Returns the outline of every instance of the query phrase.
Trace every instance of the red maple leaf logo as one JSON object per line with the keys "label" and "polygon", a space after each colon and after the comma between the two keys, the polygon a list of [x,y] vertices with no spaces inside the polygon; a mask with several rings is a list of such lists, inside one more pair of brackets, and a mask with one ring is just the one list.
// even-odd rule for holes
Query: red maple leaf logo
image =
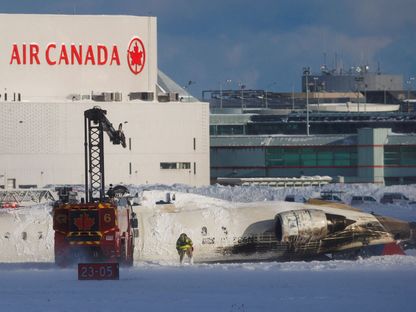
{"label": "red maple leaf logo", "polygon": [[94,225],[95,221],[94,219],[89,217],[87,213],[83,213],[83,214],[79,216],[80,217],[74,219],[74,223],[80,231],[83,231],[90,230],[93,225]]}
{"label": "red maple leaf logo", "polygon": [[129,51],[130,56],[131,60],[131,65],[137,65],[141,66],[142,64],[142,60],[143,52],[141,51],[139,51],[139,48],[136,41],[134,48],[133,47],[133,51]]}
{"label": "red maple leaf logo", "polygon": [[129,67],[133,74],[137,75],[138,74],[142,71],[145,64],[145,49],[142,41],[137,37],[134,37],[130,42],[129,47],[127,53],[127,59]]}

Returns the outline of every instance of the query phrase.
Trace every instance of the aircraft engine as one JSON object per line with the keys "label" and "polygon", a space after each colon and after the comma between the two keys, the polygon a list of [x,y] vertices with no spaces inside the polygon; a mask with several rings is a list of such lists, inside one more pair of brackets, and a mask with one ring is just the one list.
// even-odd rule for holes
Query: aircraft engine
{"label": "aircraft engine", "polygon": [[309,209],[303,210],[293,210],[280,213],[275,216],[275,225],[276,237],[279,241],[294,244],[304,244],[313,241],[317,241],[322,239],[335,232],[344,230],[348,225],[354,223],[354,221],[348,220],[344,216],[327,214],[321,210]]}

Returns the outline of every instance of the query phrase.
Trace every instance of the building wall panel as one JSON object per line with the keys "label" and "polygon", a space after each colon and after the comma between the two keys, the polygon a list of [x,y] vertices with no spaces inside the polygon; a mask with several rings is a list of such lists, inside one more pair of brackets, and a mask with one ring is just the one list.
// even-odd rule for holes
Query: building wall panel
{"label": "building wall panel", "polygon": [[[107,183],[181,183],[193,185],[209,185],[209,146],[208,103],[191,103],[155,103],[129,102],[127,103],[102,103],[101,108],[106,109],[108,118],[116,128],[122,122],[128,145],[125,150],[120,145],[113,146],[105,134],[105,159],[106,179]],[[84,184],[84,112],[98,103],[76,103],[30,103],[16,102],[14,103],[0,103],[0,142],[3,147],[0,151],[0,185],[4,185],[4,179],[15,178],[18,184],[35,184],[41,186],[47,184]],[[160,169],[160,162],[191,162],[191,169],[164,170]]]}

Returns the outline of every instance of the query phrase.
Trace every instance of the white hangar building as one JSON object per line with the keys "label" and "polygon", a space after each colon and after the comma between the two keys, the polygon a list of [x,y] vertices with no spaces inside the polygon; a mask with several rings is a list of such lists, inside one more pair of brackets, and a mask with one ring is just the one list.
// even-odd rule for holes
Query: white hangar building
{"label": "white hangar building", "polygon": [[107,118],[116,126],[122,122],[128,148],[112,145],[105,133],[105,165],[106,183],[144,184],[149,183],[182,183],[194,186],[209,185],[209,110],[208,103],[199,102],[157,69],[157,26],[155,17],[117,16],[33,15],[0,14],[0,188],[39,187],[49,184],[83,184],[85,180],[84,173],[84,111],[97,106],[107,110]]}

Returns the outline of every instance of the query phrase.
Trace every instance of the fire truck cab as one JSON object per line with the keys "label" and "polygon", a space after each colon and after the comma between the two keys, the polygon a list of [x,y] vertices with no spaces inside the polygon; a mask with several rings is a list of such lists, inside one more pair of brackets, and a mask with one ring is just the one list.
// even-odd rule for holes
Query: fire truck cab
{"label": "fire truck cab", "polygon": [[136,215],[133,211],[130,198],[127,196],[123,195],[112,198],[108,198],[104,201],[87,203],[79,202],[67,202],[60,200],[56,203],[53,212],[53,228],[55,232],[55,261],[57,265],[64,266],[82,260],[101,262],[115,261],[125,265],[132,265],[134,253],[134,240],[135,234],[138,235],[138,221]]}

